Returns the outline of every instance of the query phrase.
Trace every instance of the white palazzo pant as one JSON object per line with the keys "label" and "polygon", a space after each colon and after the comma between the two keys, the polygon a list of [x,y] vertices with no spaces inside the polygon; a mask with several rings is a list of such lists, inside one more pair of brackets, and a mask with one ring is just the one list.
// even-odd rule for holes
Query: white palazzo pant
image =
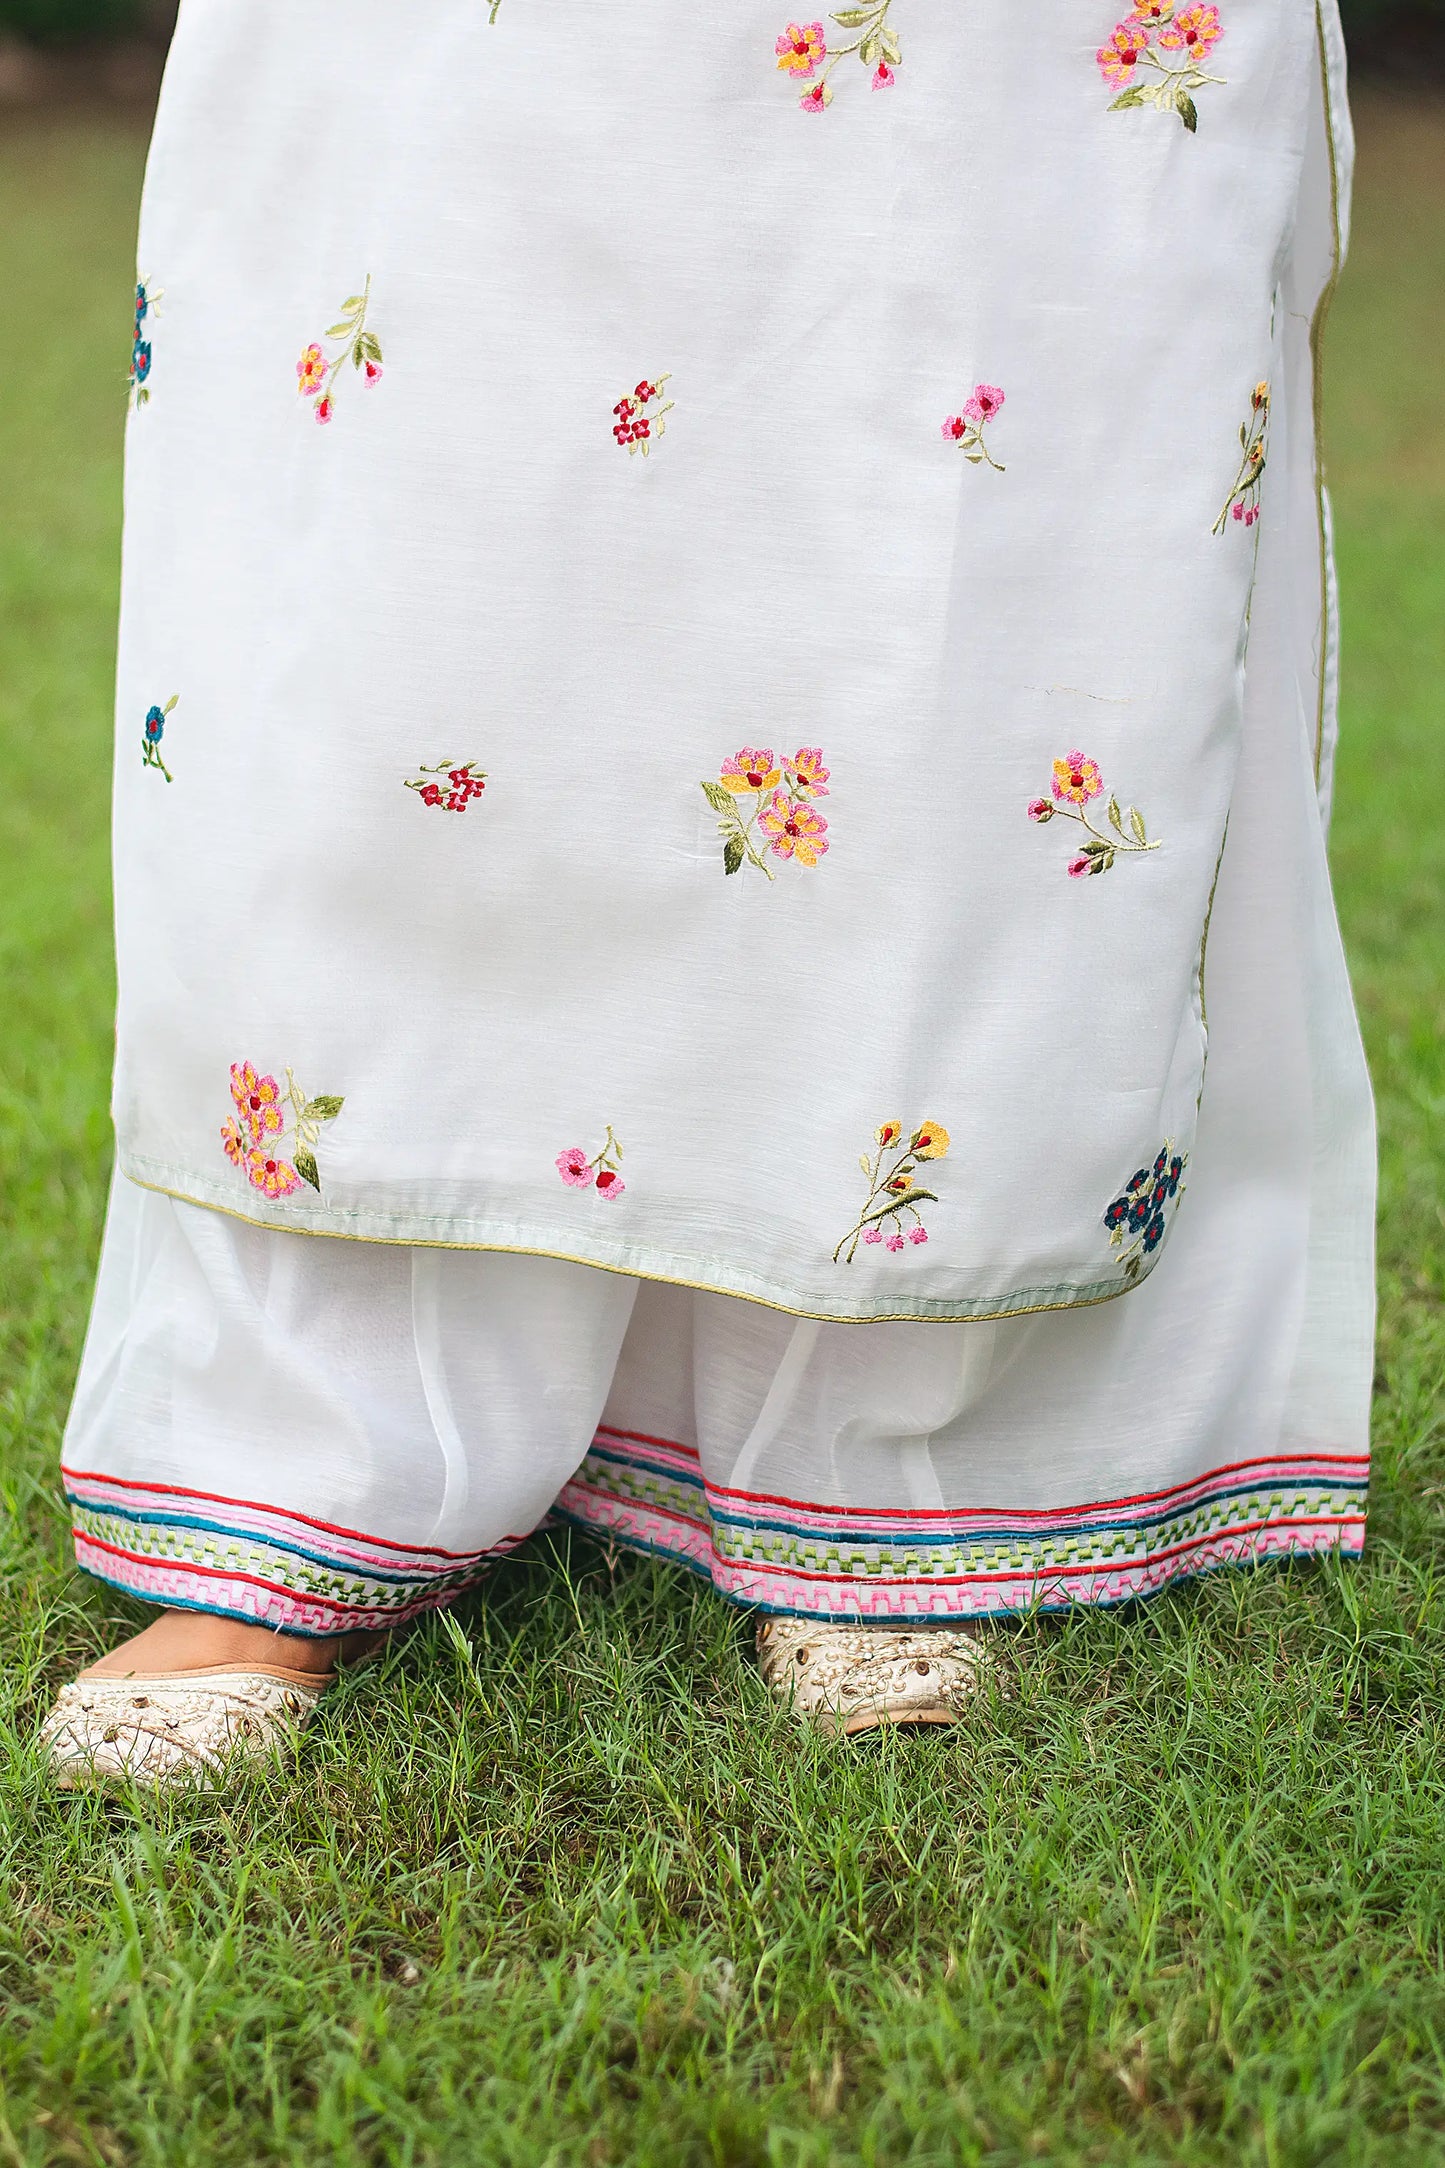
{"label": "white palazzo pant", "polygon": [[[1152,1277],[1101,1307],[974,1323],[835,1324],[546,1257],[392,1246],[267,1231],[118,1179],[64,1459],[81,1565],[135,1593],[317,1635],[394,1622],[451,1594],[554,1511],[627,1544],[678,1558],[737,1601],[835,1618],[940,1618],[1124,1600],[1209,1567],[1362,1544],[1372,1337],[1372,1131],[1369,1097],[1330,896],[1309,768],[1278,734],[1248,747],[1210,936],[1210,1073],[1177,1226]],[[1043,1138],[1037,1179],[1069,1145]]]}

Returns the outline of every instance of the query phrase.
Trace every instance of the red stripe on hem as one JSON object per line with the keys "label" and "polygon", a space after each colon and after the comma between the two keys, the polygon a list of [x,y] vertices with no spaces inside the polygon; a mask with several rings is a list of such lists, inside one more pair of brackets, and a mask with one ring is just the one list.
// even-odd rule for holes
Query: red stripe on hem
{"label": "red stripe on hem", "polygon": [[796,1565],[780,1565],[754,1560],[734,1560],[719,1550],[709,1528],[702,1521],[659,1507],[643,1509],[703,1535],[711,1556],[727,1571],[769,1574],[808,1583],[902,1587],[950,1587],[1006,1581],[1023,1577],[1065,1579],[1105,1573],[1120,1573],[1176,1558],[1227,1536],[1245,1536],[1271,1529],[1286,1530],[1321,1526],[1366,1528],[1365,1514],[1295,1516],[1246,1522],[1228,1522],[1178,1544],[1146,1549],[1134,1559],[980,1570],[953,1575],[827,1573]]}
{"label": "red stripe on hem", "polygon": [[486,1557],[487,1552],[457,1553],[434,1546],[395,1543],[340,1524],[333,1524],[291,1509],[165,1483],[150,1483],[67,1468],[62,1462],[61,1472],[66,1481],[89,1482],[129,1491],[139,1491],[238,1508],[290,1520],[327,1534],[344,1537],[376,1548],[392,1550],[416,1557],[435,1557],[463,1563]]}
{"label": "red stripe on hem", "polygon": [[[1054,1509],[1030,1509],[981,1506],[955,1509],[917,1509],[908,1513],[909,1522],[953,1523],[961,1513],[1008,1520],[1053,1522],[1062,1514],[1094,1515],[1175,1498],[1206,1484],[1256,1468],[1288,1468],[1318,1465],[1356,1467],[1368,1473],[1370,1456],[1320,1452],[1224,1464],[1188,1481],[1160,1491],[1132,1494]],[[707,1495],[748,1503],[839,1518],[871,1516],[885,1518],[889,1509],[824,1505],[780,1495],[755,1493],[713,1484],[702,1478]],[[655,1446],[679,1453],[701,1467],[697,1448],[680,1443],[599,1425],[597,1437]]]}
{"label": "red stripe on hem", "polygon": [[[185,1558],[169,1558],[162,1562],[107,1542],[77,1527],[72,1527],[72,1538],[77,1548],[83,1545],[113,1557],[156,1570],[181,1571],[206,1579],[241,1583],[284,1597],[293,1602],[307,1602],[339,1610],[357,1609],[380,1610],[388,1607],[375,1603],[350,1605],[328,1596],[308,1594],[242,1571],[203,1566]],[[418,1596],[436,1585],[419,1581],[411,1585]],[[477,1565],[485,1563],[490,1554],[480,1553],[474,1555]]]}

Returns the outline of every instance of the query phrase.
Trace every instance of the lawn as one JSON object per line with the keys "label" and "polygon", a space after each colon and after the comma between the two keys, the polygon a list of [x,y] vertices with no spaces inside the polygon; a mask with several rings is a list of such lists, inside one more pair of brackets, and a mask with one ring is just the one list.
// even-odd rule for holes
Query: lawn
{"label": "lawn", "polygon": [[193,1796],[148,1807],[50,1792],[27,1744],[53,1687],[141,1615],[117,1594],[73,1575],[55,1461],[83,1327],[106,1184],[110,982],[106,814],[121,425],[140,139],[120,122],[8,120],[0,155],[0,283],[11,298],[0,451],[10,513],[0,530],[0,1289],[0,1608],[9,1660],[0,1679],[0,2164],[628,2164],[1173,2164],[1438,2163],[1445,2159],[1445,1454],[1436,1407],[1445,1363],[1440,772],[1445,643],[1445,417],[1439,375],[1445,289],[1445,107],[1362,100],[1357,242],[1328,336],[1329,431],[1344,593],[1346,706],[1333,853],[1383,1121],[1382,1320],[1371,1533],[1364,1564],[1219,1575],[1139,1609],[1023,1628],[1013,1640],[1017,1684],[952,1733],[878,1737],[843,1751],[797,1734],[757,1685],[740,1619],[691,1578],[566,1538],[539,1540],[460,1610],[461,1645],[433,1620],[329,1698],[298,1764],[229,1800]]}

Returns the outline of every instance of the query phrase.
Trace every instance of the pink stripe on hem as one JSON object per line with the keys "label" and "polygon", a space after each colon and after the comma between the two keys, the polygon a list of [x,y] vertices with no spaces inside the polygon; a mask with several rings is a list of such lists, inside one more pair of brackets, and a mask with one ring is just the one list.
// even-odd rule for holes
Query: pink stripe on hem
{"label": "pink stripe on hem", "polygon": [[[699,1451],[693,1446],[599,1425],[594,1443],[622,1447],[635,1443],[676,1462],[689,1478],[699,1481],[708,1499],[768,1508],[771,1514],[793,1514],[811,1528],[821,1523],[876,1524],[891,1530],[941,1526],[953,1532],[976,1522],[991,1527],[1003,1522],[1011,1528],[1033,1525],[1059,1530],[1079,1521],[1103,1518],[1153,1504],[1169,1508],[1155,1517],[1163,1519],[1222,1488],[1239,1487],[1226,1479],[1240,1476],[1256,1488],[1278,1481],[1310,1482],[1309,1471],[1318,1471],[1317,1482],[1368,1477],[1370,1456],[1328,1453],[1275,1456],[1267,1459],[1224,1464],[1191,1481],[1162,1490],[1102,1499],[1081,1505],[1047,1509],[989,1507],[892,1510],[815,1503],[717,1485],[702,1478]],[[623,1451],[619,1455],[631,1466],[646,1465]]]}

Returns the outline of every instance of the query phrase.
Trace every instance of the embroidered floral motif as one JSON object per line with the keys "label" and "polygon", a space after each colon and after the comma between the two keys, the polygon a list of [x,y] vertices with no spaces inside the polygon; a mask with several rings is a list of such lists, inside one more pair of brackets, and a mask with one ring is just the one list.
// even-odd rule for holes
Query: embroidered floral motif
{"label": "embroidered floral motif", "polygon": [[673,409],[676,401],[670,400],[658,406],[662,387],[669,381],[670,371],[653,378],[639,381],[631,394],[624,396],[613,408],[615,420],[612,434],[619,445],[625,445],[630,457],[639,452],[647,456],[653,443],[665,434],[665,415]]}
{"label": "embroidered floral motif", "polygon": [[[1143,0],[1118,24],[1095,56],[1106,83],[1117,91],[1109,111],[1145,106],[1177,113],[1188,132],[1197,132],[1198,118],[1193,93],[1206,84],[1221,84],[1227,79],[1204,72],[1202,65],[1224,32],[1218,7],[1210,4],[1177,5],[1177,0]],[[1164,60],[1155,46],[1167,53],[1181,56],[1175,61]]]}
{"label": "embroidered floral motif", "polygon": [[810,802],[828,793],[829,774],[820,748],[800,747],[793,757],[775,761],[771,748],[744,747],[723,762],[717,782],[705,781],[700,786],[710,806],[719,814],[718,830],[723,840],[723,866],[726,876],[736,873],[747,861],[773,880],[775,871],[764,854],[812,868],[828,850],[827,823]]}
{"label": "embroidered floral motif", "polygon": [[1122,810],[1116,797],[1111,794],[1106,806],[1107,829],[1094,826],[1087,810],[1091,802],[1102,796],[1105,786],[1099,764],[1076,750],[1053,762],[1052,785],[1053,803],[1040,796],[1027,805],[1028,818],[1042,825],[1059,816],[1078,822],[1090,838],[1066,867],[1069,875],[1076,878],[1111,871],[1118,853],[1139,854],[1160,848],[1159,839],[1149,840],[1144,815],[1134,806]]}
{"label": "embroidered floral motif", "polygon": [[822,21],[803,23],[790,21],[775,42],[776,66],[794,82],[810,84],[798,101],[803,112],[820,113],[832,102],[833,92],[829,79],[840,60],[856,53],[865,67],[872,70],[871,87],[875,90],[893,87],[902,56],[900,41],[887,20],[894,0],[873,0],[868,4],[838,10],[829,18],[843,30],[859,33],[851,42],[829,48]]}
{"label": "embroidered floral motif", "polygon": [[1143,1258],[1157,1248],[1165,1233],[1165,1210],[1178,1197],[1188,1156],[1174,1153],[1171,1139],[1166,1139],[1151,1168],[1140,1168],[1103,1214],[1111,1246],[1118,1252],[1126,1281],[1133,1282],[1140,1274]]}
{"label": "embroidered floral motif", "polygon": [[383,374],[381,345],[367,324],[371,282],[369,273],[362,294],[348,297],[342,305],[341,317],[324,334],[326,342],[340,341],[338,349],[330,356],[321,342],[308,343],[296,365],[299,392],[304,399],[316,399],[315,420],[324,425],[333,418],[337,374],[349,357],[355,370],[363,373],[369,388],[379,382]]}
{"label": "embroidered floral motif", "polygon": [[[261,1074],[248,1062],[231,1065],[230,1084],[237,1117],[222,1124],[221,1137],[225,1154],[261,1194],[273,1199],[292,1195],[304,1180],[320,1194],[319,1172],[315,1152],[322,1124],[336,1118],[345,1101],[335,1096],[306,1097],[287,1068],[284,1090],[273,1076]],[[291,1160],[281,1157],[280,1145],[287,1138],[290,1119]]]}
{"label": "embroidered floral motif", "polygon": [[918,1162],[943,1158],[949,1149],[949,1133],[937,1123],[925,1122],[913,1130],[904,1144],[901,1124],[886,1122],[875,1131],[875,1154],[860,1156],[859,1165],[869,1185],[868,1197],[854,1227],[843,1237],[833,1255],[833,1261],[852,1263],[860,1239],[869,1246],[883,1243],[890,1252],[901,1252],[907,1243],[918,1245],[929,1240],[919,1207],[938,1200],[936,1193],[915,1183],[914,1176]]}
{"label": "embroidered floral motif", "polygon": [[559,1155],[555,1163],[562,1180],[569,1186],[594,1189],[606,1199],[615,1199],[623,1193],[626,1186],[619,1175],[623,1152],[612,1128],[608,1124],[605,1143],[599,1153],[589,1158],[581,1146],[571,1148]]}
{"label": "embroidered floral motif", "polygon": [[135,290],[133,347],[128,382],[128,399],[136,410],[148,402],[150,395],[148,383],[152,359],[152,345],[146,334],[147,319],[153,314],[159,315],[159,303],[163,298],[163,290],[153,290],[147,281],[139,280]]}
{"label": "embroidered floral motif", "polygon": [[1260,484],[1266,463],[1266,442],[1270,411],[1270,390],[1267,382],[1261,380],[1252,392],[1250,418],[1239,430],[1242,457],[1233,484],[1212,530],[1215,535],[1224,532],[1230,517],[1250,527],[1259,519]]}
{"label": "embroidered floral motif", "polygon": [[[405,788],[419,792],[423,804],[432,807],[440,806],[449,810],[464,811],[472,798],[483,795],[487,778],[474,762],[460,763],[445,759],[435,765],[419,764],[419,777],[405,781]],[[440,782],[431,779],[439,776],[445,779]]]}
{"label": "embroidered floral motif", "polygon": [[147,712],[143,726],[142,747],[143,765],[159,770],[169,784],[173,779],[160,751],[166,720],[178,704],[179,695],[173,695],[163,707],[152,705]]}
{"label": "embroidered floral motif", "polygon": [[1005,394],[1000,387],[979,383],[959,414],[947,417],[942,425],[942,434],[946,440],[959,444],[970,463],[987,463],[1001,473],[1007,470],[992,457],[984,440],[983,429],[1005,404]]}

